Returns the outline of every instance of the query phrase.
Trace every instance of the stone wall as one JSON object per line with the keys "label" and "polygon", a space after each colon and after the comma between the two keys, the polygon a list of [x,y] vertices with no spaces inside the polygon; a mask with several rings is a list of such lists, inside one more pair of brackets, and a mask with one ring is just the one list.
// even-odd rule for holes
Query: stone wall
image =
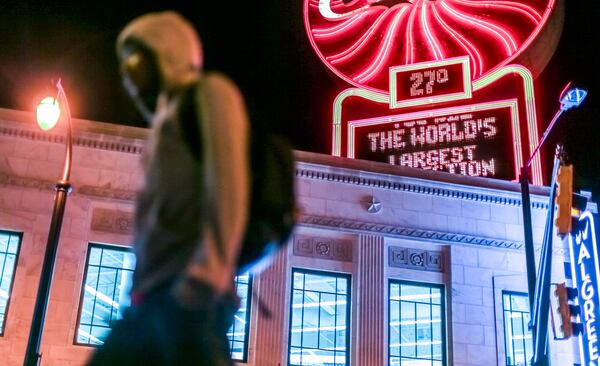
{"label": "stone wall", "polygon": [[[397,176],[389,174],[389,167],[362,163],[300,154],[297,172],[298,197],[303,215],[297,236],[316,228],[325,229],[335,238],[336,233],[354,234],[353,243],[368,261],[369,266],[359,266],[358,273],[353,273],[354,287],[360,292],[370,285],[367,298],[383,300],[367,312],[360,312],[365,298],[360,293],[356,311],[359,315],[353,326],[360,336],[368,335],[367,340],[359,339],[353,350],[354,365],[385,365],[388,357],[386,346],[380,348],[375,356],[367,343],[381,339],[386,345],[388,316],[387,281],[391,279],[443,284],[446,290],[447,342],[447,360],[455,366],[505,365],[504,326],[502,307],[502,290],[527,293],[527,287],[521,205],[518,183],[506,182],[497,188],[498,182],[486,179],[450,176],[439,172],[434,180],[424,180],[420,172],[406,170]],[[539,255],[548,205],[547,189],[535,187],[532,199],[532,215],[535,243]],[[551,353],[553,364],[565,365],[574,363],[574,353],[571,341],[551,341]],[[566,248],[559,238],[555,238],[552,282],[564,282],[563,261],[568,260]],[[373,319],[377,319],[378,327],[362,334],[362,328],[375,326]],[[379,273],[378,281],[365,281],[366,277]],[[412,253],[420,258],[412,264],[407,256]],[[370,212],[373,202],[377,202],[379,212]],[[363,241],[368,235],[380,239]],[[430,262],[419,259],[434,256]],[[398,257],[397,264],[390,256]],[[369,276],[361,272],[368,269]]]}
{"label": "stone wall", "polygon": [[[74,135],[73,162],[71,180],[73,189],[67,200],[42,340],[42,365],[82,365],[92,351],[92,347],[74,345],[76,327],[88,243],[106,243],[127,246],[131,244],[131,222],[134,196],[142,180],[139,159],[146,131],[129,127],[125,135],[121,126],[78,120],[74,120]],[[4,334],[0,339],[0,353],[3,365],[22,365],[27,341],[52,212],[54,196],[54,185],[62,173],[65,149],[61,131],[46,133],[38,130],[32,113],[0,110],[0,229],[23,233],[12,293],[6,317]]]}
{"label": "stone wall", "polygon": [[[516,183],[422,171],[306,153],[297,152],[296,191],[300,212],[299,223],[287,248],[279,253],[268,268],[254,277],[247,365],[264,366],[287,365],[291,274],[294,267],[346,273],[351,275],[350,364],[358,366],[385,365],[388,359],[388,280],[394,279],[443,284],[445,289],[446,355],[449,365],[464,366],[505,365],[501,298],[503,290],[526,292],[525,263],[519,188]],[[42,346],[42,365],[82,365],[94,348],[74,344],[87,247],[90,242],[129,246],[131,242],[133,199],[142,182],[140,157],[147,130],[76,120],[72,177],[73,191],[68,198]],[[0,110],[0,229],[21,232],[23,236],[4,333],[0,340],[0,354],[5,365],[22,365],[51,215],[54,183],[60,176],[64,157],[64,140],[59,131],[48,134],[36,130],[31,113]],[[535,241],[539,251],[547,210],[547,188],[533,187],[532,210]],[[551,347],[554,365],[573,364],[571,342],[552,342]],[[562,283],[565,248],[558,244],[554,252],[554,281]],[[258,299],[272,312],[270,318],[258,309]]]}

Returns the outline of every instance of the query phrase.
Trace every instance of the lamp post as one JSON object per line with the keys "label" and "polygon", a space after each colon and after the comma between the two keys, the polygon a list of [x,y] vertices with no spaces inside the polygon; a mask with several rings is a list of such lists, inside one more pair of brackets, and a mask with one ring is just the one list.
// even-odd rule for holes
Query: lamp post
{"label": "lamp post", "polygon": [[63,104],[66,122],[66,147],[64,167],[62,176],[55,186],[56,191],[53,210],[45,252],[32,320],[24,361],[24,366],[38,366],[41,356],[39,352],[45,318],[49,297],[57,250],[67,197],[71,190],[70,177],[72,154],[72,134],[70,109],[66,95],[59,79],[56,84],[57,92],[57,98],[47,97],[37,106],[36,117],[39,126],[44,130],[49,130],[58,122],[60,115],[59,101]]}
{"label": "lamp post", "polygon": [[[534,365],[543,365],[547,362],[544,351],[547,339],[547,324],[543,324],[543,321],[538,322],[535,320],[539,318],[539,308],[542,312],[545,305],[547,309],[548,298],[547,293],[537,299],[535,298],[536,288],[535,249],[533,241],[529,187],[529,169],[533,159],[547,138],[552,129],[556,124],[560,116],[566,111],[581,104],[587,95],[587,91],[580,88],[569,88],[571,83],[568,83],[559,96],[560,108],[555,114],[537,146],[535,147],[526,163],[521,168],[520,177],[522,204],[527,276],[530,311],[532,322],[531,326],[533,338],[536,342],[534,353]],[[544,259],[545,264],[539,263],[546,273],[539,280],[549,281],[549,264],[545,263],[552,259],[549,257]],[[547,223],[546,231],[552,233],[552,226],[548,227]],[[541,301],[541,305],[536,308],[535,300]],[[553,211],[553,201],[548,209]],[[542,288],[544,284],[537,284],[537,288]],[[544,243],[548,243],[546,242],[552,238],[544,238]],[[554,197],[553,191],[549,197]],[[545,320],[547,321],[547,317],[540,317]],[[556,173],[557,172],[553,172],[553,180]],[[552,184],[552,190],[556,186]]]}

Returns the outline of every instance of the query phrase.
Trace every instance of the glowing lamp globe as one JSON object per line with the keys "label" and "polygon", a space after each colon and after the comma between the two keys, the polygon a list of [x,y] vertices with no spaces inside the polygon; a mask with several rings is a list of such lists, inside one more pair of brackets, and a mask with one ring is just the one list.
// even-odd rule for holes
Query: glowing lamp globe
{"label": "glowing lamp globe", "polygon": [[46,97],[41,101],[37,107],[36,114],[36,119],[38,124],[41,129],[46,131],[52,129],[57,123],[59,119],[60,115],[60,108],[58,102],[55,98],[51,97]]}
{"label": "glowing lamp globe", "polygon": [[567,90],[562,94],[560,98],[561,108],[564,111],[574,107],[579,107],[579,106],[587,96],[587,90],[580,88],[572,88]]}

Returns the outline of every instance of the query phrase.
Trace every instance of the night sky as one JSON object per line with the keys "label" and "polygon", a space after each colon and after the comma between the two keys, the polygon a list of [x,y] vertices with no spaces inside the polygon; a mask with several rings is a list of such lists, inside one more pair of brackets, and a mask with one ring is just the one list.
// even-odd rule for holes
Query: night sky
{"label": "night sky", "polygon": [[[297,149],[325,153],[330,153],[330,132],[331,104],[335,94],[349,86],[327,71],[310,47],[303,25],[302,0],[256,1],[155,1],[87,2],[0,0],[0,107],[24,110],[34,110],[41,97],[53,93],[51,80],[61,77],[75,117],[136,126],[145,126],[121,87],[114,52],[114,42],[118,33],[131,19],[146,12],[167,9],[176,9],[195,24],[203,41],[206,69],[223,71],[240,86],[246,99],[252,122],[258,129],[273,130],[287,135]],[[593,190],[597,202],[600,198],[600,107],[600,53],[597,49],[600,32],[593,22],[600,20],[600,6],[590,0],[582,1],[567,0],[564,30],[556,53],[536,82],[537,107],[544,129],[558,107],[558,95],[567,81],[573,81],[588,88],[589,95],[583,106],[566,114],[552,133],[543,151],[549,172],[555,144],[562,141],[575,169],[576,187]]]}

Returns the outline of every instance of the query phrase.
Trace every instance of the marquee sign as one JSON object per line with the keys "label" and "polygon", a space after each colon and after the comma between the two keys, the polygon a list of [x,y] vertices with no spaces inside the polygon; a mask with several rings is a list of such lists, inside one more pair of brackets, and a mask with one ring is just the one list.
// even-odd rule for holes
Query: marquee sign
{"label": "marquee sign", "polygon": [[[532,73],[539,73],[543,69],[559,39],[563,13],[561,0],[304,0],[304,21],[309,41],[320,59],[330,71],[353,86],[339,93],[334,102],[332,140],[332,155],[373,160],[396,165],[517,181],[519,168],[537,145],[538,135]],[[533,184],[542,185],[540,157],[536,156],[532,163]],[[524,62],[528,67],[513,64]]]}
{"label": "marquee sign", "polygon": [[[378,93],[359,88],[348,89],[339,94],[334,103],[332,155],[384,162],[394,165],[455,173],[466,175],[516,180],[524,159],[537,144],[538,136],[532,76],[528,70],[520,66],[508,66],[499,69],[487,76],[472,83],[468,57],[459,57],[438,62],[428,62],[390,68],[389,77],[392,88],[388,93]],[[542,184],[540,158],[536,157],[532,165],[533,184]]]}
{"label": "marquee sign", "polygon": [[434,101],[439,102],[471,98],[471,77],[468,57],[460,57],[452,59],[448,59],[441,62],[429,63],[421,63],[400,67],[394,67],[390,69],[390,108],[397,108],[428,104]]}
{"label": "marquee sign", "polygon": [[518,130],[517,100],[505,100],[496,102],[448,108],[398,115],[383,119],[373,118],[349,123],[349,138],[359,143],[349,146],[348,158],[357,156],[369,160],[378,160],[380,155],[385,155],[389,164],[475,176],[487,176],[514,177],[517,166],[506,166],[506,162],[513,160],[517,164],[517,159],[511,159],[511,154],[503,157],[501,152],[513,152],[514,156],[518,156],[517,145],[513,145],[511,128]]}
{"label": "marquee sign", "polygon": [[583,326],[583,331],[579,337],[580,363],[587,366],[600,365],[600,342],[598,338],[600,330],[600,270],[598,246],[596,239],[597,234],[595,223],[596,216],[587,211],[581,215],[576,229],[569,237],[570,257],[573,281],[578,290],[578,299],[580,310],[579,321]]}

